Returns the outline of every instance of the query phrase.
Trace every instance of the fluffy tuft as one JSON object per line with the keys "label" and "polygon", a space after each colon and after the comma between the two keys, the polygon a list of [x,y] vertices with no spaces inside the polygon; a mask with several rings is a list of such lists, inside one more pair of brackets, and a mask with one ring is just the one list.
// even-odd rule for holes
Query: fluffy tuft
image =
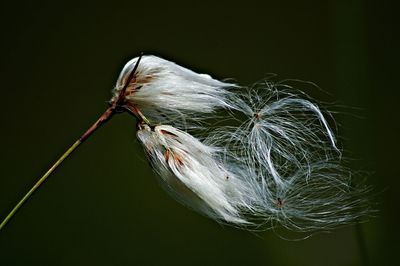
{"label": "fluffy tuft", "polygon": [[[228,107],[227,98],[230,93],[228,89],[236,85],[219,81],[206,74],[199,74],[172,62],[152,55],[142,57],[137,69],[135,79],[132,80],[127,90],[126,100],[137,106],[151,122],[164,124],[173,123],[182,127],[197,127],[206,114],[213,113],[217,108],[224,108]],[[127,63],[123,69],[117,81],[114,91],[114,97],[116,97],[121,89],[125,84],[126,80],[138,59],[134,58]]]}
{"label": "fluffy tuft", "polygon": [[[330,229],[361,220],[371,212],[366,195],[369,189],[354,179],[354,173],[345,167],[335,136],[329,121],[333,121],[329,113],[321,109],[318,104],[303,93],[283,83],[278,83],[268,80],[258,83],[251,87],[242,87],[216,80],[205,74],[198,74],[169,61],[153,56],[144,56],[139,64],[135,77],[127,89],[126,100],[145,115],[154,126],[147,125],[145,120],[140,123],[137,135],[163,187],[181,203],[220,222],[248,229],[261,230],[279,225],[293,231],[304,232]],[[138,58],[134,58],[126,64],[117,82],[114,92],[116,98]],[[210,117],[218,119],[217,123],[209,126],[198,135],[196,130]],[[222,126],[227,121],[232,121],[226,126]]]}
{"label": "fluffy tuft", "polygon": [[240,224],[248,223],[240,214],[240,209],[246,207],[246,200],[248,188],[237,178],[235,174],[228,171],[215,157],[219,152],[218,148],[207,146],[186,132],[177,129],[171,126],[163,125],[157,126],[152,130],[148,125],[141,125],[137,133],[138,138],[144,146],[147,155],[152,165],[161,178],[163,186],[166,190],[180,202],[189,207],[217,220]]}

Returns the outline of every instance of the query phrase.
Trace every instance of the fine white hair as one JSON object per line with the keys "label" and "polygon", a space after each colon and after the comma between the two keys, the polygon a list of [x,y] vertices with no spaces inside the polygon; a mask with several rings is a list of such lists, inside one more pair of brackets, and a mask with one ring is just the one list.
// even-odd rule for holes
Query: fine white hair
{"label": "fine white hair", "polygon": [[[151,122],[164,124],[173,122],[175,124],[179,123],[181,126],[190,127],[198,126],[198,122],[207,114],[212,113],[218,108],[227,108],[226,98],[230,94],[228,89],[236,85],[219,81],[206,74],[200,74],[169,61],[152,55],[146,55],[141,57],[135,76],[128,88],[132,93],[127,94],[126,100],[134,103]],[[114,91],[114,97],[116,97],[125,84],[126,80],[139,58],[137,57],[128,62],[124,67],[117,81]]]}
{"label": "fine white hair", "polygon": [[241,156],[247,156],[246,161],[253,164],[257,164],[268,172],[278,186],[284,188],[286,178],[298,169],[310,164],[316,160],[328,160],[332,158],[340,157],[341,153],[336,145],[336,140],[333,132],[319,107],[310,99],[306,99],[304,95],[299,95],[288,85],[265,80],[247,88],[243,88],[230,99],[235,110],[240,112],[239,126],[219,127],[210,137],[226,146],[238,151]]}
{"label": "fine white hair", "polygon": [[[366,195],[368,188],[354,179],[354,172],[343,166],[342,156],[331,124],[333,120],[329,113],[321,109],[318,104],[303,93],[282,82],[266,80],[249,87],[244,87],[216,80],[205,74],[198,74],[164,59],[153,56],[143,56],[137,67],[134,78],[127,87],[126,100],[144,114],[145,119],[139,123],[138,138],[143,145],[147,155],[164,188],[181,203],[220,222],[250,229],[261,230],[278,224],[288,229],[303,232],[329,229],[361,219],[371,212]],[[138,59],[137,57],[128,62],[121,73],[114,91],[114,98],[119,94]],[[217,118],[217,123],[198,133],[199,126],[210,117]]]}

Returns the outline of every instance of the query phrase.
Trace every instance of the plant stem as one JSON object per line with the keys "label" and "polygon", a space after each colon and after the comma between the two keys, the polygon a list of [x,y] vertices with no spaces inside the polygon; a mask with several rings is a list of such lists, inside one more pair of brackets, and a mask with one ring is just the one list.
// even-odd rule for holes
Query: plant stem
{"label": "plant stem", "polygon": [[66,158],[82,143],[79,139],[54,163],[51,167],[37,182],[25,195],[17,204],[2,222],[0,225],[0,231],[23,204],[32,194],[47,178],[64,160]]}
{"label": "plant stem", "polygon": [[18,210],[24,203],[39,187],[64,160],[82,143],[94,133],[99,127],[112,118],[115,113],[119,110],[128,111],[136,117],[141,120],[148,124],[150,124],[149,120],[144,116],[136,106],[132,106],[132,111],[128,108],[122,109],[120,108],[126,104],[125,93],[127,88],[133,79],[134,80],[137,68],[142,57],[142,55],[140,55],[133,69],[129,75],[127,79],[116,100],[111,103],[111,105],[90,128],[68,149],[50,168],[36,183],[15,206],[2,222],[0,225],[0,231],[15,214]]}
{"label": "plant stem", "polygon": [[35,184],[25,195],[15,206],[2,222],[1,221],[0,228],[0,232],[7,223],[15,214],[18,210],[40,186],[54,171],[73,151],[90,136],[103,124],[111,118],[115,112],[115,108],[108,108],[105,112],[76,142],[57,160],[39,180]]}

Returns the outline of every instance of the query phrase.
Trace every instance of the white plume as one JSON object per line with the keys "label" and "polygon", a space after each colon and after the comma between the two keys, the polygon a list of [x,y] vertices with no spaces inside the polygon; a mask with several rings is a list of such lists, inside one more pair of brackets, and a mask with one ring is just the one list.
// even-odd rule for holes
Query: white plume
{"label": "white plume", "polygon": [[[197,73],[155,56],[144,56],[138,65],[137,71],[126,92],[125,100],[144,114],[145,119],[139,123],[138,137],[145,149],[146,153],[164,188],[180,202],[220,222],[257,230],[280,225],[291,230],[304,232],[329,229],[361,219],[371,212],[366,195],[368,188],[354,181],[354,173],[343,165],[341,153],[337,147],[335,135],[328,120],[332,120],[328,112],[323,112],[317,104],[304,94],[283,83],[276,83],[266,80],[248,88],[218,81],[207,75]],[[126,64],[118,80],[114,93],[114,99],[118,96],[138,59],[134,58]],[[195,130],[205,120],[216,116],[219,111],[218,121],[200,134]],[[204,136],[200,140],[193,136]],[[195,135],[188,134],[187,129]]]}
{"label": "white plume", "polygon": [[219,162],[215,158],[219,151],[217,148],[205,145],[198,140],[187,133],[171,126],[163,125],[157,126],[152,130],[148,125],[140,125],[137,134],[145,149],[147,155],[155,170],[162,179],[162,184],[170,194],[176,197],[180,202],[217,220],[241,224],[247,221],[240,216],[240,209],[247,206],[246,200],[249,189],[234,174],[230,172]]}
{"label": "white plume", "polygon": [[[203,119],[206,114],[214,112],[216,108],[228,107],[226,99],[229,94],[228,88],[236,85],[219,81],[206,74],[199,74],[165,59],[150,55],[147,55],[142,57],[137,69],[134,80],[132,80],[127,90],[126,100],[137,106],[142,112],[151,122],[164,124],[172,122],[179,123],[181,127],[189,127],[196,126],[198,121]],[[121,89],[125,84],[126,80],[139,58],[134,58],[127,63],[123,69],[117,81],[114,91],[114,97],[116,97]]]}

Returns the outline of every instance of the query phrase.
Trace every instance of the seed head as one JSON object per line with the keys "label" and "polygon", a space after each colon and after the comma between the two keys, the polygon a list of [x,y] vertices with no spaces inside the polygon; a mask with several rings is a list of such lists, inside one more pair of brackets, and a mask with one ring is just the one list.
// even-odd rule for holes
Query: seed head
{"label": "seed head", "polygon": [[[135,106],[153,123],[171,123],[183,125],[189,127],[196,125],[205,115],[213,112],[218,108],[225,108],[228,104],[225,99],[230,94],[228,88],[236,86],[232,84],[219,81],[206,74],[199,74],[172,62],[152,55],[148,55],[142,57],[135,74],[135,78],[130,83],[127,88],[125,96],[128,103]],[[113,99],[119,95],[119,91],[124,87],[127,79],[138,58],[134,58],[127,63],[123,69],[117,81],[114,91]]]}

